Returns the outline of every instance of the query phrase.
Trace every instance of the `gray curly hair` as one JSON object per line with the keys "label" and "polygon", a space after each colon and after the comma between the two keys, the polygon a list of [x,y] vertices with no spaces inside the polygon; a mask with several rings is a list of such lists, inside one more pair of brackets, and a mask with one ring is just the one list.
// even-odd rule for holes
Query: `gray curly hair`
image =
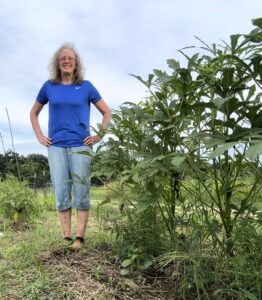
{"label": "gray curly hair", "polygon": [[59,58],[60,54],[63,49],[68,49],[74,52],[75,56],[75,60],[76,64],[73,76],[73,83],[77,84],[81,84],[83,82],[84,78],[84,70],[82,62],[77,50],[73,43],[63,43],[59,48],[54,54],[49,65],[50,79],[52,83],[57,83],[61,82],[62,78],[61,77],[61,72],[59,68]]}

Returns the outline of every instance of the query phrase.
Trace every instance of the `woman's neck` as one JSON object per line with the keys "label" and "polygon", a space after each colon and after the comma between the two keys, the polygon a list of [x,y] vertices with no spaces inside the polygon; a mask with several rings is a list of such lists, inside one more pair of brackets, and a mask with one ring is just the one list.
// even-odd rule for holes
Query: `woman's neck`
{"label": "woman's neck", "polygon": [[73,76],[62,76],[61,81],[61,82],[65,84],[69,84],[73,83]]}

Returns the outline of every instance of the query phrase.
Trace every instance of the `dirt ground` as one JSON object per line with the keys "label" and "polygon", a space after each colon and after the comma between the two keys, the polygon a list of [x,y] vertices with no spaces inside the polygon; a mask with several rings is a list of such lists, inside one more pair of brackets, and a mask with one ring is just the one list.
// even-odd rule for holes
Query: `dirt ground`
{"label": "dirt ground", "polygon": [[122,276],[120,272],[121,263],[116,256],[112,255],[111,251],[103,249],[84,249],[77,251],[71,251],[67,249],[59,249],[48,252],[42,253],[40,259],[44,265],[52,270],[51,274],[53,275],[52,281],[57,285],[62,287],[65,292],[64,299],[80,299],[97,300],[101,299],[106,300],[133,300],[138,299],[153,300],[168,300],[175,299],[175,285],[173,281],[163,276],[157,275],[155,270],[152,270],[142,277],[134,273],[128,276]]}

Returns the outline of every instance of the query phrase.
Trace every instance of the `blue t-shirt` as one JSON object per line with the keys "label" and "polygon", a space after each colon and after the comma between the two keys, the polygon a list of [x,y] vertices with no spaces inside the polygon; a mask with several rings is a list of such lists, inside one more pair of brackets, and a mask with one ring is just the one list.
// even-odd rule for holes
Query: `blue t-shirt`
{"label": "blue t-shirt", "polygon": [[43,105],[49,102],[49,114],[48,135],[52,140],[52,145],[59,147],[75,147],[84,145],[84,139],[90,135],[90,103],[96,104],[101,98],[100,94],[90,81],[85,80],[82,84],[71,84],[53,83],[50,81],[46,81],[40,90],[36,99],[37,101]]}

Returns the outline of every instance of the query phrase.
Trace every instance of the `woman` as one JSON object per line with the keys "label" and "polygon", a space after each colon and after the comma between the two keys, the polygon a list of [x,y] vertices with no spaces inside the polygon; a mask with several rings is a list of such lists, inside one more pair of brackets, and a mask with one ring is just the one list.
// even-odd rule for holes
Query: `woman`
{"label": "woman", "polygon": [[[40,143],[48,148],[48,158],[51,175],[55,193],[56,203],[56,207],[59,213],[60,220],[64,238],[63,243],[70,246],[74,249],[80,248],[84,242],[89,213],[90,203],[90,186],[89,182],[91,160],[89,156],[77,153],[80,151],[89,150],[96,143],[102,139],[99,135],[91,135],[89,130],[90,108],[91,102],[102,114],[102,128],[106,131],[111,118],[111,111],[96,89],[90,81],[84,80],[83,75],[83,69],[79,55],[73,44],[64,44],[54,54],[50,67],[51,79],[45,82],[40,90],[30,113],[30,117],[33,129],[37,138]],[[43,134],[39,123],[38,116],[43,106],[49,102],[49,116],[48,137]],[[75,240],[72,239],[71,226],[72,207],[71,192],[71,188],[73,188],[74,193],[74,206],[77,211],[77,234]]]}

